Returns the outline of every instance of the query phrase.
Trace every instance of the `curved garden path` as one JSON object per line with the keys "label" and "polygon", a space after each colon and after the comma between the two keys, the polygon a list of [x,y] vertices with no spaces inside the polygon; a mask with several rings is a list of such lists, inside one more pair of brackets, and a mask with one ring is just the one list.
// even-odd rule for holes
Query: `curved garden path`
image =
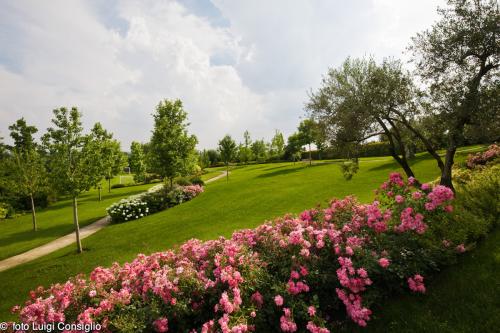
{"label": "curved garden path", "polygon": [[[66,246],[73,244],[75,241],[75,233],[71,233],[41,246],[37,247],[25,252],[0,261],[0,272],[49,254]],[[80,229],[80,238],[83,239],[93,234],[108,225],[111,221],[110,216],[106,216],[93,223]],[[206,183],[213,182],[226,176],[226,171],[224,171],[219,175],[204,182]]]}

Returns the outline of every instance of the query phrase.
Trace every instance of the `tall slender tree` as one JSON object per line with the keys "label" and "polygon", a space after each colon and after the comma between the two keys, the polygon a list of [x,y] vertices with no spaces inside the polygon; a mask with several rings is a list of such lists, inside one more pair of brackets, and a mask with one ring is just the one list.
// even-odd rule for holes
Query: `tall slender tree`
{"label": "tall slender tree", "polygon": [[315,125],[313,120],[311,119],[305,119],[299,124],[298,129],[298,134],[300,139],[302,143],[302,145],[306,145],[308,146],[309,156],[309,164],[312,165],[311,145],[314,141],[314,127]]}
{"label": "tall slender tree", "polygon": [[129,164],[132,171],[134,175],[134,182],[144,182],[146,177],[146,165],[145,156],[142,144],[138,142],[134,141],[131,144],[131,152],[129,158]]}
{"label": "tall slender tree", "polygon": [[247,129],[244,133],[244,141],[239,148],[239,155],[241,162],[245,163],[245,164],[252,160],[253,159],[251,147],[252,142],[250,136],[250,134]]}
{"label": "tall slender tree", "polygon": [[271,142],[271,147],[270,152],[271,150],[271,155],[275,155],[277,159],[281,159],[283,157],[285,144],[283,135],[279,130],[275,130],[275,134]]}
{"label": "tall slender tree", "polygon": [[78,216],[78,198],[80,194],[96,186],[102,180],[102,173],[103,161],[99,152],[101,148],[101,143],[90,134],[86,135],[83,133],[83,129],[81,121],[81,114],[75,106],[69,110],[62,106],[62,108],[53,110],[54,116],[52,121],[54,127],[48,128],[47,132],[43,137],[43,141],[49,155],[49,164],[50,174],[53,186],[61,193],[67,194],[71,196],[73,205],[73,220],[75,231],[77,247],[78,252],[82,253]]}
{"label": "tall slender tree", "polygon": [[23,117],[9,127],[10,135],[14,141],[14,145],[11,148],[11,158],[7,160],[11,162],[6,165],[10,165],[10,178],[7,182],[16,193],[29,196],[31,206],[33,230],[37,231],[37,225],[35,203],[34,196],[43,190],[47,188],[47,175],[45,163],[40,153],[38,144],[34,140],[33,135],[39,130],[34,126],[28,126]]}
{"label": "tall slender tree", "polygon": [[102,175],[107,180],[108,186],[108,193],[111,193],[111,182],[112,178],[120,173],[127,164],[126,155],[121,150],[120,142],[114,139],[113,138],[113,134],[104,129],[99,122],[93,126],[91,133],[94,139],[99,145],[99,150],[95,152],[98,153],[102,156],[99,157],[102,163]]}
{"label": "tall slender tree", "polygon": [[230,135],[225,135],[224,138],[219,141],[219,150],[221,157],[224,162],[226,166],[226,175],[228,181],[229,175],[229,163],[233,161],[236,154],[237,149],[237,146],[235,142],[231,137]]}

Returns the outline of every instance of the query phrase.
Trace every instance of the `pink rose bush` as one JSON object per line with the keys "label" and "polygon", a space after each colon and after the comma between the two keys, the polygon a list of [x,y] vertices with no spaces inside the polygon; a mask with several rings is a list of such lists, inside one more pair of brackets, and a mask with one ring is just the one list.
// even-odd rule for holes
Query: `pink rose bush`
{"label": "pink rose bush", "polygon": [[[204,242],[194,239],[182,244],[178,249],[146,255],[139,255],[133,262],[122,265],[115,264],[108,268],[97,267],[88,277],[78,276],[62,284],[56,284],[47,289],[41,287],[31,293],[31,298],[22,306],[15,309],[21,321],[27,323],[40,323],[64,321],[68,323],[98,323],[102,325],[102,332],[118,332],[128,330],[139,332],[301,332],[326,333],[335,331],[340,322],[350,321],[360,326],[366,326],[372,315],[371,305],[380,297],[395,291],[409,290],[420,293],[425,292],[423,275],[435,269],[441,258],[457,253],[453,247],[442,247],[442,227],[449,215],[445,207],[452,204],[454,198],[446,190],[436,187],[426,192],[416,188],[414,180],[406,181],[399,174],[393,173],[387,182],[383,184],[375,201],[369,204],[359,204],[353,196],[332,200],[325,209],[318,208],[305,211],[298,216],[287,215],[253,229],[236,231],[230,239],[221,238]],[[202,192],[198,187],[183,188],[188,193],[196,194]],[[432,209],[426,209],[426,203],[432,203]]]}
{"label": "pink rose bush", "polygon": [[500,156],[500,147],[496,144],[491,144],[486,151],[473,154],[469,154],[466,162],[467,168],[472,169],[476,168],[478,166],[482,166],[487,164],[493,161],[498,159]]}
{"label": "pink rose bush", "polygon": [[194,198],[204,191],[203,186],[197,185],[175,186],[171,188],[163,185],[155,186],[146,192],[141,194],[132,196],[128,198],[118,201],[106,209],[113,222],[124,222],[141,218],[150,214],[163,210]]}

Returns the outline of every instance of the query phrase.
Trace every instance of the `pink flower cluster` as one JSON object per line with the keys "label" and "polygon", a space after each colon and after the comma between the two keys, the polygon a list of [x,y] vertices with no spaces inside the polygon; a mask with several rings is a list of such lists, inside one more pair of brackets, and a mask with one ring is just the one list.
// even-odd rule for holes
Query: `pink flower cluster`
{"label": "pink flower cluster", "polygon": [[[425,203],[425,209],[429,211],[435,210],[438,206],[443,206],[443,204],[453,200],[454,196],[453,191],[449,188],[445,186],[439,185],[434,187],[432,191],[427,195],[428,202]],[[444,208],[449,210],[451,208]]]}
{"label": "pink flower cluster", "polygon": [[415,215],[412,207],[406,207],[401,214],[401,224],[396,227],[395,226],[395,230],[399,232],[404,232],[409,230],[413,230],[419,234],[423,234],[427,229],[427,225],[423,221],[424,215],[417,213]]}
{"label": "pink flower cluster", "polygon": [[182,189],[185,195],[186,194],[189,198],[193,198],[195,197],[201,193],[204,192],[204,188],[201,186],[197,184],[193,185],[183,186]]}
{"label": "pink flower cluster", "polygon": [[475,154],[471,154],[468,156],[466,164],[469,169],[473,169],[477,166],[480,165],[484,165],[491,161],[500,157],[500,146],[493,144],[494,145],[490,145],[486,151],[477,153]]}
{"label": "pink flower cluster", "polygon": [[[263,331],[271,321],[284,332],[294,332],[305,329],[314,333],[328,333],[338,322],[348,318],[361,326],[366,326],[372,313],[366,295],[379,295],[381,290],[374,290],[374,282],[389,280],[381,277],[382,274],[394,274],[393,279],[401,278],[386,267],[396,265],[395,272],[411,265],[393,259],[391,253],[399,254],[400,248],[385,248],[383,241],[388,237],[399,238],[403,232],[415,238],[426,231],[423,203],[427,196],[413,200],[401,175],[393,173],[386,185],[386,191],[392,190],[405,198],[400,204],[393,199],[360,204],[352,197],[332,200],[326,209],[307,210],[298,217],[288,215],[254,229],[235,232],[230,239],[221,238],[204,242],[194,239],[182,244],[177,250],[138,256],[135,260],[122,266],[115,264],[109,268],[96,267],[88,279],[78,276],[63,284],[56,284],[48,289],[38,288],[25,305],[16,309],[23,323],[43,323],[57,321],[69,323],[101,323],[103,332],[120,331],[120,324],[126,321],[125,314],[140,308],[147,322],[142,323],[145,332],[248,332]],[[417,274],[407,279],[410,290],[424,292],[423,277]],[[335,302],[328,307],[346,309],[327,316],[318,305],[323,302]],[[434,200],[438,205],[446,203],[451,199],[437,190]],[[188,191],[199,192],[201,187],[194,186]],[[411,270],[406,276],[414,275]]]}
{"label": "pink flower cluster", "polygon": [[416,292],[425,293],[426,289],[423,280],[424,282],[424,278],[421,275],[417,274],[412,277],[408,278],[408,285],[411,291]]}

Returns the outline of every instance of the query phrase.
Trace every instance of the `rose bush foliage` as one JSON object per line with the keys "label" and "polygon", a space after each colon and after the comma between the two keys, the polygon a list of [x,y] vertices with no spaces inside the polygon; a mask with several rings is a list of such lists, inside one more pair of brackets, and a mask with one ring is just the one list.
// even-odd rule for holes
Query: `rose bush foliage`
{"label": "rose bush foliage", "polygon": [[63,284],[56,284],[47,289],[39,288],[31,293],[31,299],[22,306],[14,309],[22,322],[39,323],[59,321],[82,323],[98,322],[109,332],[267,332],[271,331],[324,333],[333,331],[348,320],[365,327],[372,316],[372,306],[383,297],[395,291],[408,290],[415,293],[424,293],[427,274],[466,249],[459,239],[446,239],[446,231],[453,222],[449,215],[453,209],[453,191],[441,186],[431,188],[426,184],[417,189],[415,179],[404,180],[400,174],[394,173],[378,190],[376,200],[369,204],[359,204],[353,196],[332,200],[325,209],[318,208],[305,211],[298,216],[287,215],[253,229],[235,232],[230,239],[221,238],[204,242],[193,239],[181,245],[178,249],[153,254],[149,256],[139,255],[133,262],[106,268],[98,267],[88,277],[78,276]]}

